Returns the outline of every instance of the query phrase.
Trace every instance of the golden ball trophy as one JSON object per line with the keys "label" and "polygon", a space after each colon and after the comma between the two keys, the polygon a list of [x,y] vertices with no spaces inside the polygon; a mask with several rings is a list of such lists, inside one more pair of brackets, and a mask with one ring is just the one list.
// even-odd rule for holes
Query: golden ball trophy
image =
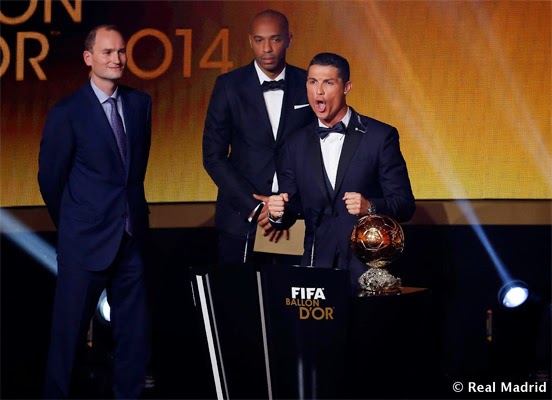
{"label": "golden ball trophy", "polygon": [[352,249],[357,258],[366,264],[369,268],[359,279],[361,290],[360,297],[367,296],[395,294],[401,293],[401,279],[393,276],[385,267],[398,258],[404,248],[404,234],[402,228],[397,221],[388,216],[377,214],[369,214],[359,219],[353,229],[350,240]]}

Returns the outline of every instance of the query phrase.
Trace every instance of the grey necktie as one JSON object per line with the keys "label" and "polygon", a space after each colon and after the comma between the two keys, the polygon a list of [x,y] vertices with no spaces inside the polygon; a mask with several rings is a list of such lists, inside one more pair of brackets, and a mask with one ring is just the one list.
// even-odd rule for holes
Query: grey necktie
{"label": "grey necktie", "polygon": [[[118,111],[117,106],[117,100],[111,97],[107,100],[111,105],[111,112],[110,114],[111,124],[123,163],[126,166],[127,140],[122,119]],[[132,224],[130,218],[128,203],[127,204],[127,211],[125,221],[125,230],[128,234],[132,236]]]}
{"label": "grey necktie", "polygon": [[117,109],[117,100],[111,97],[107,100],[111,106],[111,115],[110,113],[111,124],[123,163],[126,164],[127,144],[127,140],[122,119]]}

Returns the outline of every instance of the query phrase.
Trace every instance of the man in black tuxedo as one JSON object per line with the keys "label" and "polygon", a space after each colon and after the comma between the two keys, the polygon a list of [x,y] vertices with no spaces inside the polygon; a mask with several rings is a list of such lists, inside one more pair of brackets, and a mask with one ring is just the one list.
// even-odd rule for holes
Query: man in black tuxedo
{"label": "man in black tuxedo", "polygon": [[255,238],[256,223],[264,228],[264,233],[271,241],[278,241],[282,234],[287,238],[288,230],[278,231],[273,229],[268,220],[266,203],[270,195],[279,191],[275,174],[277,162],[284,138],[290,133],[300,129],[316,119],[308,104],[305,87],[306,71],[286,63],[286,52],[293,39],[286,16],[274,10],[265,10],[255,16],[251,24],[249,40],[255,59],[249,64],[218,77],[215,84],[206,116],[203,139],[203,161],[205,169],[218,187],[215,223],[219,234],[218,243],[219,262],[226,264],[242,263],[252,251]]}
{"label": "man in black tuxedo", "polygon": [[91,78],[84,86],[55,105],[48,114],[40,146],[38,181],[42,196],[58,232],[57,249],[58,272],[45,384],[45,397],[58,399],[71,397],[70,384],[78,348],[85,346],[86,333],[101,293],[105,288],[111,308],[111,321],[114,340],[113,387],[115,398],[137,399],[144,389],[149,351],[149,331],[144,274],[143,250],[148,229],[148,207],[145,196],[144,183],[151,141],[151,97],[147,94],[118,84],[127,61],[125,40],[114,25],[102,25],[92,30],[85,41],[84,62],[91,67]]}
{"label": "man in black tuxedo", "polygon": [[306,224],[302,265],[326,268],[349,269],[354,287],[359,287],[358,279],[367,266],[352,254],[349,241],[353,227],[359,218],[369,213],[378,213],[390,216],[400,222],[408,221],[414,215],[415,203],[405,161],[400,150],[398,132],[396,128],[371,118],[359,114],[346,104],[346,96],[352,88],[349,64],[345,58],[331,53],[320,53],[313,58],[308,68],[307,89],[309,103],[319,119],[287,138],[278,171],[281,194],[270,196],[268,203],[269,215],[272,225],[278,229],[287,229],[295,222],[299,213],[303,214]]}

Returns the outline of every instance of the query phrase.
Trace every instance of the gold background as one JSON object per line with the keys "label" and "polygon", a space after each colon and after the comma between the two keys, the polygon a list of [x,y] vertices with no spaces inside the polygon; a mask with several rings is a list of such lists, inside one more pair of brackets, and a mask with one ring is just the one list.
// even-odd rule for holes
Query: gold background
{"label": "gold background", "polygon": [[[291,64],[306,68],[313,55],[325,51],[336,52],[347,58],[351,64],[353,88],[347,102],[361,113],[389,123],[398,128],[416,200],[457,199],[552,199],[551,128],[552,89],[551,84],[551,1],[230,1],[214,2],[192,1],[99,2],[83,0],[81,22],[75,22],[60,2],[51,4],[51,22],[45,22],[45,4],[40,1],[31,18],[17,25],[2,23],[0,34],[9,47],[9,56],[2,50],[2,63],[10,62],[0,80],[1,128],[1,207],[43,205],[36,181],[38,152],[42,128],[48,108],[86,82],[88,71],[82,60],[83,41],[89,29],[100,23],[118,24],[128,39],[139,30],[151,28],[164,32],[171,44],[174,56],[167,70],[157,78],[144,80],[128,69],[123,83],[149,92],[154,100],[152,149],[146,183],[147,199],[153,203],[214,201],[216,188],[202,167],[201,144],[203,124],[212,87],[220,70],[200,68],[198,63],[222,28],[229,28],[228,58],[236,68],[251,61],[252,57],[247,40],[249,22],[254,14],[267,8],[274,8],[288,15],[294,39],[287,56]],[[17,32],[40,32],[48,39],[49,53],[40,64],[48,80],[40,80],[26,59],[38,55],[40,48],[34,40],[25,41],[24,80],[16,81]],[[139,40],[133,51],[135,62],[143,70],[154,70],[161,65],[166,55],[159,41],[150,37]],[[184,38],[175,33],[177,29],[192,29],[191,77],[183,77]],[[1,15],[12,17],[23,14],[31,2],[0,3]],[[220,43],[210,59],[221,60]]]}

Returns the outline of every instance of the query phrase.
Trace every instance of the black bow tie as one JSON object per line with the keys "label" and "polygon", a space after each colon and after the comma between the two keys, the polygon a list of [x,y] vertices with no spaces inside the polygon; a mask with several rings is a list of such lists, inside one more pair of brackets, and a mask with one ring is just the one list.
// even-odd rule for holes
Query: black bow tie
{"label": "black bow tie", "polygon": [[347,133],[346,132],[346,128],[345,124],[341,121],[330,128],[325,127],[321,127],[321,126],[317,127],[317,134],[319,135],[320,139],[323,139],[327,137],[331,132],[335,132],[343,134]]}
{"label": "black bow tie", "polygon": [[263,92],[274,90],[284,90],[284,83],[285,83],[284,79],[280,79],[282,80],[274,81],[264,81],[261,86]]}

